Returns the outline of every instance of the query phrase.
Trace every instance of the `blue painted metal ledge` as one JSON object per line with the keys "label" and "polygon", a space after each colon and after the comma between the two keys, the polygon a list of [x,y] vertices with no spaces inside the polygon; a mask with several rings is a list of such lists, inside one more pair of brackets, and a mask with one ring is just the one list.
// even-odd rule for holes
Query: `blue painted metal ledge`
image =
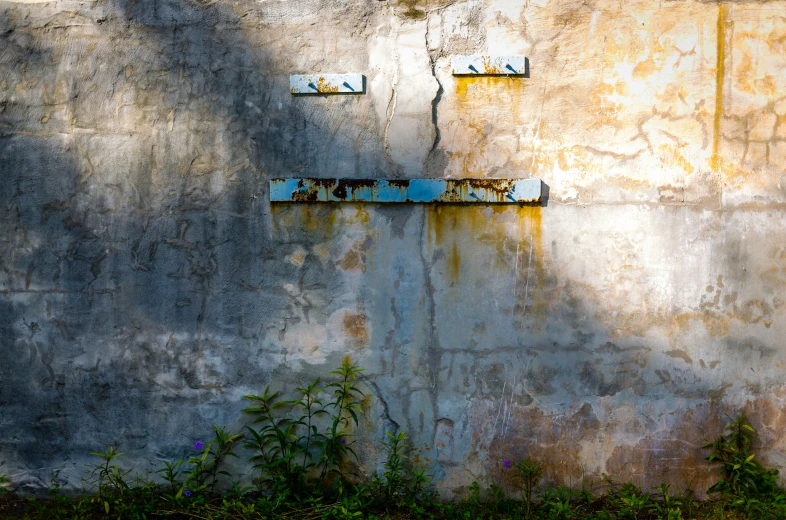
{"label": "blue painted metal ledge", "polygon": [[359,202],[382,203],[470,203],[493,204],[539,203],[543,196],[543,182],[539,179],[416,179],[396,180],[374,179],[337,179],[291,178],[270,180],[270,202]]}

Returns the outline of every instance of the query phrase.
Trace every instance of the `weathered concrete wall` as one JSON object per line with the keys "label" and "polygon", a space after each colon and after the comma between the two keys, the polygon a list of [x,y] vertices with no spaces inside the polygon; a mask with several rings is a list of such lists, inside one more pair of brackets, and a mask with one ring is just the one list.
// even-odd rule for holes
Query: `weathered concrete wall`
{"label": "weathered concrete wall", "polygon": [[[702,489],[711,477],[698,446],[721,429],[727,414],[746,409],[763,435],[765,460],[786,470],[786,344],[786,2],[650,2],[560,1],[197,0],[0,0],[0,452],[14,481],[30,490],[54,479],[78,488],[88,451],[115,444],[143,471],[209,433],[210,423],[243,425],[241,396],[270,384],[284,388],[332,369],[347,352],[367,368],[365,388],[373,394],[361,430],[363,471],[379,468],[378,440],[396,425],[410,432],[444,497],[462,491],[471,481],[500,482],[502,461],[530,455],[546,461],[551,481],[605,473],[649,485],[665,480]],[[546,207],[300,205],[267,203],[267,179],[281,176],[366,177],[541,177],[551,188]],[[468,53],[525,54],[531,59],[530,78],[455,78],[449,74],[449,56]],[[362,72],[368,85],[364,96],[291,97],[289,73]]]}

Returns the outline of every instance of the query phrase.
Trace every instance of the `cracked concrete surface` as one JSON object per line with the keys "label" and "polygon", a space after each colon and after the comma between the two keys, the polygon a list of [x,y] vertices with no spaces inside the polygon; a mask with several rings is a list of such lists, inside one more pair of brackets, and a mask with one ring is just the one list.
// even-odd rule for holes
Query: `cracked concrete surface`
{"label": "cracked concrete surface", "polygon": [[[785,2],[539,2],[408,0],[391,1],[107,0],[101,2],[0,0],[0,390],[0,456],[17,486],[33,491],[54,481],[78,489],[88,452],[117,444],[138,471],[147,471],[210,433],[210,423],[242,428],[242,395],[270,385],[284,389],[332,369],[347,352],[366,368],[363,382],[370,395],[359,436],[361,474],[381,469],[384,431],[408,430],[443,497],[461,494],[471,482],[505,484],[501,461],[531,455],[545,461],[550,484],[606,474],[647,485],[690,482],[699,491],[711,478],[699,446],[724,426],[725,414],[746,410],[762,434],[763,460],[785,469],[786,269],[786,85]],[[269,204],[268,179],[288,176],[343,177],[541,177],[551,190],[545,207]],[[450,54],[526,54],[531,62],[530,78],[451,77]],[[363,72],[367,95],[292,97],[288,89],[289,73]]]}

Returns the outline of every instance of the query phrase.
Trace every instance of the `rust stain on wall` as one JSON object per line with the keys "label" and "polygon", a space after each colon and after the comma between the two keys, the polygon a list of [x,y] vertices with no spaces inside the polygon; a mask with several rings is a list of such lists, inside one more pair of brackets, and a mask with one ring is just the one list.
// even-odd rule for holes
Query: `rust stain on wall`
{"label": "rust stain on wall", "polygon": [[434,245],[440,244],[445,240],[446,234],[457,228],[457,220],[460,215],[453,206],[447,205],[427,205],[426,212],[428,228],[428,239]]}
{"label": "rust stain on wall", "polygon": [[[546,277],[545,261],[543,247],[542,208],[538,206],[522,206],[517,209],[519,232],[519,241],[518,260],[526,270],[520,270],[518,284],[523,284],[523,291],[516,291],[520,297],[516,303],[516,309],[524,313],[533,313],[541,318],[547,311],[546,293],[543,288]],[[531,308],[527,306],[527,300],[533,299],[533,303]],[[521,247],[527,248],[522,252]]]}
{"label": "rust stain on wall", "polygon": [[461,259],[456,241],[454,240],[451,245],[450,249],[447,255],[448,274],[451,280],[455,280],[459,279],[460,275]]}
{"label": "rust stain on wall", "polygon": [[370,216],[366,208],[363,205],[359,204],[357,206],[357,211],[354,220],[362,224],[369,224]]}
{"label": "rust stain on wall", "polygon": [[661,160],[666,164],[670,166],[676,166],[680,168],[688,175],[692,174],[695,170],[695,167],[691,164],[689,160],[684,157],[676,147],[664,144],[659,147],[659,151],[661,152]]}
{"label": "rust stain on wall", "polygon": [[529,296],[535,295],[538,309],[545,310],[541,292],[536,290],[536,285],[545,278],[542,239],[541,207],[524,205],[506,207],[434,205],[426,208],[429,249],[436,255],[435,259],[443,258],[447,278],[454,283],[463,275],[471,274],[465,269],[492,269],[502,272],[514,271],[521,288],[520,296],[524,298],[527,292],[527,276],[530,276]]}
{"label": "rust stain on wall", "polygon": [[515,150],[503,146],[503,141],[493,139],[503,128],[518,127],[530,121],[521,103],[527,103],[528,98],[526,91],[528,83],[516,78],[501,76],[454,76],[453,80],[454,88],[454,108],[461,116],[461,128],[457,131],[464,139],[473,142],[473,146],[456,150],[455,157],[448,168],[452,176],[465,178],[488,176],[492,164],[502,165],[511,162]]}
{"label": "rust stain on wall", "polygon": [[365,272],[365,264],[364,260],[361,256],[361,253],[355,249],[351,249],[346,253],[342,259],[339,264],[342,270],[349,270],[356,269]]}
{"label": "rust stain on wall", "polygon": [[434,252],[441,251],[445,258],[447,278],[454,283],[459,280],[461,260],[459,249],[457,242],[460,238],[461,233],[471,233],[471,228],[466,218],[466,212],[472,211],[472,207],[459,208],[449,205],[429,205],[426,210],[429,245],[433,256]]}
{"label": "rust stain on wall", "polygon": [[725,70],[726,32],[728,24],[727,20],[728,16],[728,6],[722,3],[718,5],[717,33],[716,62],[716,79],[715,108],[713,126],[713,132],[712,153],[710,165],[713,169],[719,169],[719,151],[721,135],[721,125],[723,109],[723,94]]}
{"label": "rust stain on wall", "polygon": [[665,353],[671,357],[683,359],[686,363],[690,364],[693,362],[692,359],[684,350],[674,349],[675,350],[670,350]]}
{"label": "rust stain on wall", "polygon": [[359,313],[353,313],[347,312],[344,314],[343,323],[344,329],[349,337],[355,340],[355,346],[358,347],[367,344],[369,340],[369,333],[366,326],[366,322],[367,318],[365,314]]}
{"label": "rust stain on wall", "polygon": [[305,205],[300,208],[300,220],[304,230],[312,232],[316,231],[325,236],[332,236],[335,232],[334,228],[338,219],[341,214],[341,209],[336,207],[322,208]]}
{"label": "rust stain on wall", "polygon": [[[630,481],[639,485],[646,485],[649,479],[671,483],[682,488],[687,485],[701,493],[715,480],[714,470],[706,464],[701,446],[723,430],[726,410],[720,401],[699,404],[678,413],[666,424],[659,424],[645,415],[631,415],[625,407],[610,409],[602,402],[575,403],[561,413],[555,415],[537,406],[511,405],[507,422],[496,430],[488,442],[487,478],[493,483],[514,489],[517,483],[511,472],[503,471],[502,460],[506,459],[515,463],[530,455],[545,464],[543,487],[580,482],[583,477],[589,485],[601,485],[603,472],[619,481]],[[771,421],[763,434],[771,440],[776,426],[782,426],[784,414],[774,409],[778,400],[761,398],[748,406],[755,421],[757,412]],[[476,402],[471,415],[473,439],[485,449],[483,441],[493,423],[494,409]]]}

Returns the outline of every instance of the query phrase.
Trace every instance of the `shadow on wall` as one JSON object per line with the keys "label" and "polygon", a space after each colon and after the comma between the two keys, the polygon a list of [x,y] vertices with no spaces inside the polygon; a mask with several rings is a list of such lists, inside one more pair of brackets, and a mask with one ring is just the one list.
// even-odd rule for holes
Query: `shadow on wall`
{"label": "shadow on wall", "polygon": [[[70,458],[123,439],[126,448],[167,457],[213,422],[224,424],[238,421],[242,388],[258,388],[272,370],[257,359],[259,342],[268,332],[267,318],[291,303],[276,281],[291,276],[291,267],[279,261],[282,253],[271,240],[266,205],[268,175],[305,171],[375,175],[384,169],[384,155],[373,132],[345,124],[365,109],[356,97],[289,99],[288,75],[295,64],[266,55],[266,27],[245,27],[237,10],[261,10],[258,3],[234,4],[152,0],[63,7],[6,4],[0,12],[1,45],[0,132],[0,342],[7,362],[0,367],[1,444],[19,468],[45,468],[26,483],[32,487],[48,484],[48,467],[64,481],[83,468]],[[286,33],[287,25],[277,25],[278,37]]]}

